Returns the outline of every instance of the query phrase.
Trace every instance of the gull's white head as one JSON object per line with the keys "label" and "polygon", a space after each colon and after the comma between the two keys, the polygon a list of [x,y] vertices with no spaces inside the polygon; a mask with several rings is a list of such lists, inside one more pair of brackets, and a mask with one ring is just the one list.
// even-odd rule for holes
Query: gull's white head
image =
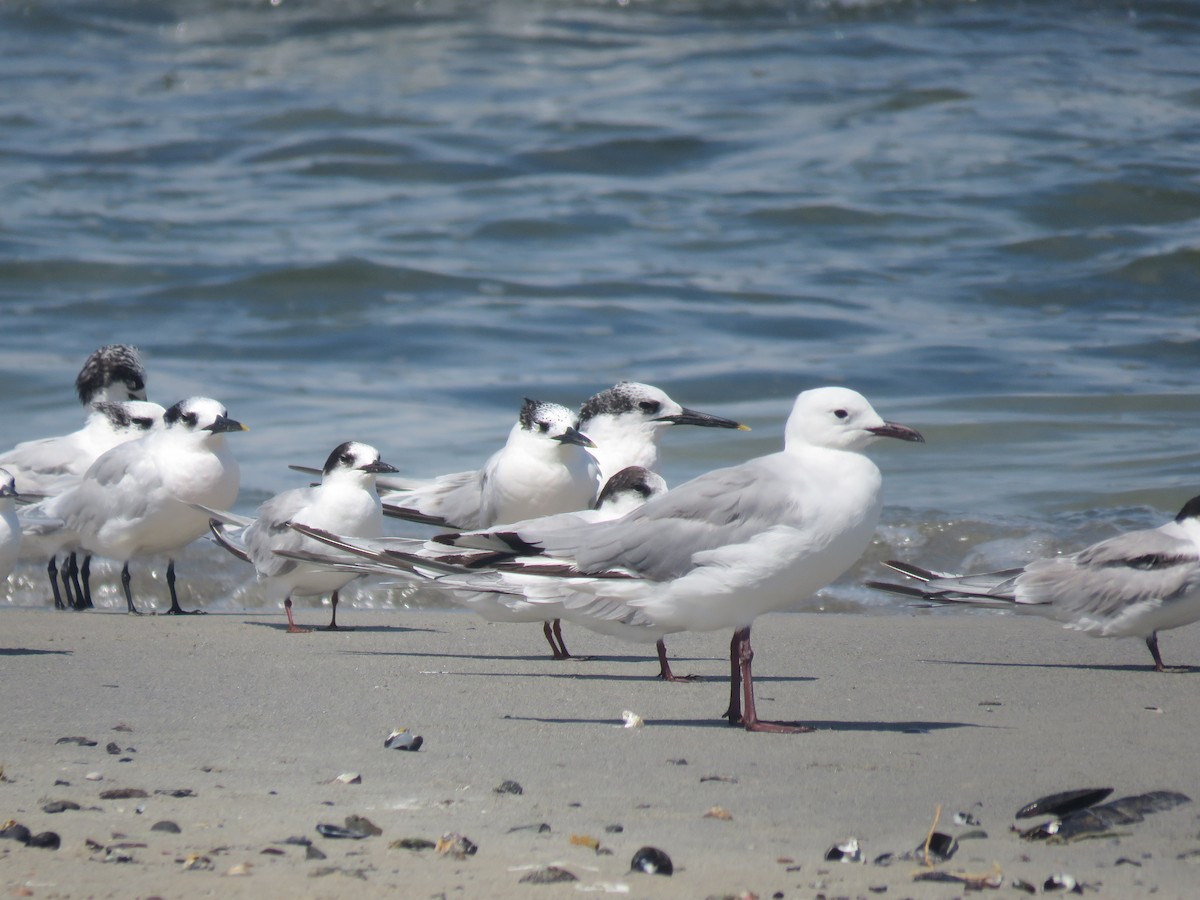
{"label": "gull's white head", "polygon": [[146,400],[146,373],[137,348],[128,345],[114,344],[101,347],[92,353],[85,361],[76,379],[76,390],[81,404],[87,405],[95,401],[116,400]]}
{"label": "gull's white head", "polygon": [[785,446],[791,448],[804,445],[858,452],[882,436],[909,441],[924,442],[923,437],[912,428],[883,420],[862,395],[850,389],[839,387],[824,387],[803,392],[797,398],[785,428]]}
{"label": "gull's white head", "polygon": [[381,460],[380,452],[374,447],[360,442],[350,441],[341,444],[331,452],[323,468],[323,481],[348,477],[367,482],[373,481],[378,474],[398,472],[395,467]]}
{"label": "gull's white head", "polygon": [[206,437],[232,432],[249,430],[243,424],[228,417],[226,408],[216,400],[204,397],[192,397],[175,404],[164,413],[163,420],[167,431],[177,433],[183,432],[201,434]]}

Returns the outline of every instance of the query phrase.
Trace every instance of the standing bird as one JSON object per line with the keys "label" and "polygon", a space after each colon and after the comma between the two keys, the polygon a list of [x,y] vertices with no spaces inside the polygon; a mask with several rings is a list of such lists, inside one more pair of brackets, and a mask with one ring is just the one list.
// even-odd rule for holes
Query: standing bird
{"label": "standing bird", "polygon": [[935,572],[906,562],[888,561],[883,564],[917,581],[919,585],[867,582],[872,587],[934,602],[1006,609],[1037,614],[1064,623],[1064,627],[1098,637],[1141,637],[1152,655],[1155,672],[1169,671],[1162,662],[1157,639],[1158,631],[1180,627],[1200,620],[1200,495],[1188,501],[1173,520],[1157,528],[1133,531],[1108,538],[1071,555],[1036,560],[1023,567],[988,573],[964,575]]}
{"label": "standing bird", "polygon": [[563,405],[526,399],[503,447],[491,455],[480,470],[453,473],[423,483],[391,478],[381,480],[385,515],[444,528],[476,529],[535,517],[586,509],[593,505],[600,487],[595,465],[587,450],[596,448],[591,439],[579,430],[577,416]]}
{"label": "standing bird", "polygon": [[[239,485],[239,468],[226,443],[225,433],[246,430],[242,424],[228,417],[225,406],[209,398],[193,397],[173,405],[163,416],[163,427],[140,439],[120,445],[99,457],[86,473],[79,485],[62,494],[54,511],[82,549],[123,563],[121,579],[130,614],[138,614],[130,590],[129,560],[135,556],[177,552],[208,529],[208,517],[194,508],[193,503],[220,509],[234,505]],[[165,574],[171,597],[170,614],[183,614],[176,596],[174,562],[171,557]]]}
{"label": "standing bird", "polygon": [[[524,586],[542,579],[508,573],[476,573],[460,578],[446,574],[441,569],[427,570],[418,566],[397,565],[390,551],[399,551],[402,559],[412,554],[422,557],[428,554],[435,560],[447,551],[443,545],[410,538],[387,538],[368,540],[331,529],[312,528],[312,523],[293,522],[292,528],[306,535],[316,535],[321,542],[339,546],[338,541],[353,540],[349,554],[334,555],[315,541],[305,539],[305,547],[278,551],[286,558],[348,573],[394,576],[398,573],[451,590],[454,600],[489,621],[511,623],[541,621],[554,659],[569,658],[560,633],[546,617],[549,609],[546,603],[530,603],[524,599]],[[506,531],[527,526],[553,530],[618,518],[668,489],[661,476],[640,467],[629,467],[609,479],[593,509],[558,514],[498,528]],[[458,560],[468,567],[487,561],[496,556],[485,547],[482,553],[462,553]]]}
{"label": "standing bird", "polygon": [[[311,630],[295,625],[292,613],[292,597],[331,594],[332,618],[327,630],[337,630],[336,616],[340,589],[358,575],[354,573],[345,574],[276,555],[281,551],[302,549],[305,545],[320,546],[288,527],[293,521],[361,538],[378,538],[382,532],[382,506],[376,490],[377,475],[397,472],[396,468],[382,461],[376,448],[360,442],[345,442],[332,451],[322,471],[322,481],[318,485],[285,491],[260,505],[255,519],[247,519],[211,509],[210,525],[215,541],[235,556],[254,565],[260,579],[267,582],[269,591],[283,593],[289,633],[305,633]],[[226,525],[240,526],[240,532],[227,532]]]}
{"label": "standing bird", "polygon": [[22,537],[21,529],[15,509],[15,505],[20,496],[15,487],[15,481],[11,474],[4,469],[0,469],[0,579],[6,579],[14,568],[19,555]]}
{"label": "standing bird", "polygon": [[[806,391],[798,395],[785,427],[784,450],[727,468],[710,471],[655,498],[618,520],[549,531],[532,526],[439,537],[447,546],[444,570],[462,576],[478,569],[543,577],[545,588],[524,590],[529,602],[550,602],[569,619],[594,629],[636,640],[656,641],[670,632],[735,628],[731,646],[730,703],[724,717],[750,731],[798,732],[812,729],[758,720],[754,700],[750,627],[759,614],[791,606],[837,579],[860,557],[872,538],[881,509],[881,473],[861,451],[881,437],[923,442],[916,430],[883,420],[860,393],[833,387]],[[398,568],[435,568],[443,562],[391,551]],[[465,565],[453,559],[460,546],[491,553],[491,558]],[[334,546],[353,551],[354,541],[341,541]]]}
{"label": "standing bird", "polygon": [[[146,373],[137,349],[128,345],[114,344],[100,347],[86,359],[74,382],[79,403],[91,410],[82,428],[69,434],[23,442],[0,456],[0,465],[8,469],[15,479],[21,493],[30,497],[55,495],[76,483],[96,458],[116,445],[140,435],[118,420],[126,413],[107,404],[113,401],[144,401],[146,397]],[[90,558],[83,564],[84,592],[79,592],[79,567],[72,553],[63,572],[64,587],[68,594],[68,604],[64,605],[58,586],[57,557],[51,556],[47,567],[56,609],[68,605],[81,609],[91,607],[90,594],[86,589]],[[76,586],[75,597],[71,597],[71,583]]]}
{"label": "standing bird", "polygon": [[[64,493],[80,483],[90,463],[76,473],[64,467],[51,484],[44,482],[36,492],[48,495],[33,505],[20,509],[19,516],[26,537],[22,553],[27,558],[48,558],[47,571],[56,609],[71,607],[77,610],[92,608],[89,580],[91,556],[86,556],[81,570],[75,562],[78,545],[73,535],[63,529],[57,511]],[[161,424],[166,411],[155,402],[130,400],[126,401],[93,401],[94,411],[84,429],[92,432],[89,453],[97,450],[96,457],[119,445],[145,436]],[[68,601],[64,604],[58,586],[57,556],[64,551],[69,555],[61,576]],[[76,463],[86,458],[84,453],[74,457]],[[15,449],[33,446],[40,442],[31,442]],[[46,459],[54,458],[48,447]]]}

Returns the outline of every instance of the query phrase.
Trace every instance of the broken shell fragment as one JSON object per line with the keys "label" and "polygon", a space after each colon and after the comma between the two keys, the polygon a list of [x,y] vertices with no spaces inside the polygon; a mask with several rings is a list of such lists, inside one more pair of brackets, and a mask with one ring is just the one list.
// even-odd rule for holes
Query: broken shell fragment
{"label": "broken shell fragment", "polygon": [[244,862],[235,865],[225,872],[225,875],[234,877],[251,875],[250,871],[252,864],[248,862]]}
{"label": "broken shell fragment", "polygon": [[1083,894],[1082,886],[1078,883],[1074,877],[1066,873],[1056,873],[1048,878],[1043,885],[1044,892],[1058,891],[1060,890],[1073,893]]}
{"label": "broken shell fragment", "polygon": [[1047,815],[1062,816],[1079,809],[1087,808],[1105,799],[1113,792],[1113,788],[1095,788],[1091,789],[1080,789],[1056,793],[1039,798],[1027,804],[1017,811],[1015,818],[1028,818],[1039,815]]}
{"label": "broken shell fragment", "polygon": [[39,848],[56,850],[60,848],[61,844],[60,836],[56,833],[51,831],[47,831],[30,836],[27,846],[35,848]]}
{"label": "broken shell fragment", "polygon": [[673,872],[673,864],[669,856],[663,851],[654,847],[646,846],[639,849],[634,855],[631,861],[631,870],[653,875],[671,876]]}
{"label": "broken shell fragment", "polygon": [[493,793],[519,795],[523,794],[523,788],[517,781],[506,779],[493,789]]}
{"label": "broken shell fragment", "polygon": [[519,879],[519,883],[536,884],[551,884],[577,881],[578,877],[569,871],[556,866],[551,865],[535,869]]}
{"label": "broken shell fragment", "polygon": [[970,813],[962,812],[957,812],[953,818],[953,822],[958,825],[969,826],[980,826],[981,822]]}
{"label": "broken shell fragment", "polygon": [[199,854],[194,853],[188,855],[182,865],[182,871],[207,871],[213,869],[214,865],[212,861],[209,857]]}
{"label": "broken shell fragment", "polygon": [[623,728],[636,728],[643,727],[645,723],[643,718],[639,715],[629,710],[622,711]]}
{"label": "broken shell fragment", "polygon": [[704,818],[709,818],[728,821],[733,819],[732,814],[722,807],[718,805],[712,807],[704,814]]}
{"label": "broken shell fragment", "polygon": [[388,846],[389,849],[402,849],[414,851],[421,851],[436,848],[436,843],[422,838],[404,838],[392,841]]}
{"label": "broken shell fragment", "polygon": [[392,731],[385,740],[384,745],[386,749],[417,751],[423,743],[423,737],[413,734],[406,728],[397,728]]}
{"label": "broken shell fragment", "polygon": [[335,839],[352,839],[357,840],[372,836],[382,835],[382,830],[368,819],[360,816],[353,815],[346,818],[344,827],[326,823],[317,824],[316,829],[319,834],[325,837]]}
{"label": "broken shell fragment", "polygon": [[926,841],[916,847],[915,855],[924,859],[927,847],[929,859],[934,863],[940,863],[948,861],[958,849],[958,843],[956,839],[944,833],[934,831]]}
{"label": "broken shell fragment", "polygon": [[343,784],[361,784],[362,780],[361,775],[357,773],[348,773],[339,774],[334,780],[335,782]]}
{"label": "broken shell fragment", "polygon": [[1080,836],[1092,836],[1109,831],[1117,827],[1135,824],[1142,821],[1147,814],[1171,809],[1191,801],[1189,797],[1181,793],[1168,791],[1154,791],[1143,794],[1124,797],[1103,805],[1077,810],[1058,819],[1051,820],[1021,833],[1022,839],[1035,840],[1069,841]]}
{"label": "broken shell fragment", "polygon": [[853,837],[839,844],[836,844],[827,851],[824,857],[826,861],[836,861],[846,863],[858,863],[864,861],[864,855],[858,840]]}
{"label": "broken shell fragment", "polygon": [[442,835],[435,846],[435,851],[440,855],[447,855],[457,859],[462,859],[477,852],[478,846],[469,839],[458,833],[450,832]]}

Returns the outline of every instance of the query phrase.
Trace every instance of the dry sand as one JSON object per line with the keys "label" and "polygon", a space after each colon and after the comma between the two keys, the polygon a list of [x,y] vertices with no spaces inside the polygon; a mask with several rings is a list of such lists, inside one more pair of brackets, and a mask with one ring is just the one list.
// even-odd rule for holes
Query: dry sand
{"label": "dry sand", "polygon": [[[468,614],[345,611],[346,632],[286,635],[281,614],[239,613],[181,619],[12,609],[0,612],[1,817],[62,836],[56,852],[0,840],[0,882],[6,897],[570,897],[608,892],[639,897],[958,897],[962,885],[915,883],[918,862],[870,863],[883,853],[902,854],[921,843],[940,804],[942,831],[966,838],[942,871],[979,873],[1003,870],[1005,897],[1015,877],[1040,886],[1054,872],[1069,872],[1099,897],[1193,897],[1200,874],[1200,805],[1190,804],[1152,815],[1114,836],[1060,845],[1024,842],[1010,830],[1018,807],[1040,795],[1069,788],[1113,786],[1114,797],[1162,789],[1200,795],[1200,672],[1156,675],[1140,642],[1092,640],[1038,619],[975,615],[853,616],[784,614],[760,618],[754,631],[761,715],[812,724],[816,734],[748,734],[724,724],[727,634],[679,635],[668,642],[678,671],[707,676],[700,684],[661,684],[647,651],[568,627],[568,645],[591,658],[551,662],[536,625],[490,625]],[[404,837],[435,840],[448,831],[466,835],[479,849],[463,859],[388,846]],[[1200,629],[1181,629],[1161,640],[1168,663],[1200,663]],[[317,823],[341,824],[348,815],[366,816],[383,835],[345,841],[318,836]],[[630,859],[645,844],[663,849],[675,863],[673,877],[630,873]],[[861,840],[868,864],[828,863],[827,848],[851,836]],[[384,738],[399,725],[425,738],[416,753],[384,749]],[[551,864],[573,873],[575,882],[539,885],[521,882],[534,868]],[[101,799],[102,790],[140,788],[145,799]],[[311,861],[290,836],[307,838],[326,858]],[[51,815],[42,807],[58,799],[83,807]],[[644,717],[641,728],[621,728],[624,709]],[[980,830],[952,822],[959,811],[978,818]],[[150,830],[160,820],[177,823],[179,834]],[[302,621],[321,622],[326,613],[301,608]],[[520,784],[521,794],[495,792],[505,780]],[[361,784],[338,784],[341,773],[359,773]],[[96,746],[57,742],[85,736]],[[572,837],[599,840],[599,852]]]}

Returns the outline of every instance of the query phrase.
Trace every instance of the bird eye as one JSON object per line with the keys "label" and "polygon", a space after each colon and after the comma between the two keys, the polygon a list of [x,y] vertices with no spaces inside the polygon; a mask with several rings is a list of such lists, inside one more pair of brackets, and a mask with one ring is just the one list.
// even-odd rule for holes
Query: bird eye
{"label": "bird eye", "polygon": [[153,419],[146,417],[134,417],[132,421],[139,429],[146,430],[150,429],[153,425]]}
{"label": "bird eye", "polygon": [[835,418],[836,417],[839,419],[844,419],[848,417],[848,412],[844,409],[838,409],[834,411]]}
{"label": "bird eye", "polygon": [[194,413],[187,413],[182,416],[182,419],[188,427],[194,428],[198,422],[198,416]]}
{"label": "bird eye", "polygon": [[539,421],[536,423],[538,428],[541,433],[546,433],[550,430],[550,426],[548,422],[543,421]]}
{"label": "bird eye", "polygon": [[638,407],[644,412],[650,414],[657,414],[661,408],[661,404],[656,401],[645,400],[639,402]]}
{"label": "bird eye", "polygon": [[355,460],[353,454],[343,454],[339,457],[339,461],[343,464],[349,466],[353,464]]}

